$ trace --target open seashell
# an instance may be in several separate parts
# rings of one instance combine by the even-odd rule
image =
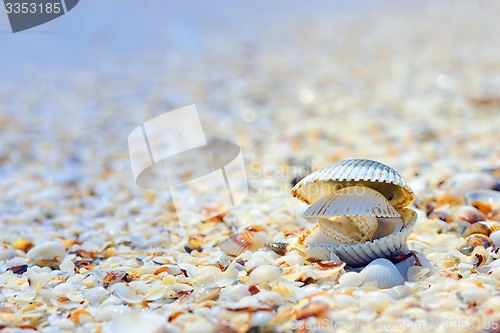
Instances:
[[[237,256],[247,250],[255,251],[264,246],[267,240],[267,233],[263,232],[252,232],[248,231],[234,234],[229,237],[220,243],[220,248],[229,255],[233,256]]]
[[[380,258],[373,261],[360,272],[360,276],[363,283],[374,282],[380,288],[390,288],[402,284],[406,281],[400,273],[395,265],[387,259]]]
[[[396,209],[406,207],[414,201],[414,194],[407,182],[392,168],[379,162],[369,160],[354,159],[343,161],[329,165],[312,173],[296,184],[292,190],[292,195],[309,204],[314,203],[324,196],[335,192],[342,188],[351,186],[360,185],[376,190],[385,196],[392,206]]]
[[[417,216],[416,211],[405,207],[412,203],[414,198],[413,191],[399,174],[391,168],[378,162],[367,160],[348,160],[331,165],[317,171],[306,177],[292,189],[292,194],[304,202],[313,204],[304,212],[304,217],[316,219],[318,223],[299,238],[297,244],[309,256],[322,260],[328,260],[332,257],[336,257],[354,267],[364,266],[375,259],[387,257],[407,249],[405,242],[416,222]]]

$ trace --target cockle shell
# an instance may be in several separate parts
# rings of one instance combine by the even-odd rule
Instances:
[[[323,168],[306,177],[292,189],[292,194],[301,200],[312,205],[304,212],[304,217],[316,219],[318,223],[299,238],[297,244],[309,256],[322,260],[327,260],[334,256],[351,266],[364,266],[374,259],[387,257],[393,254],[406,249],[406,240],[416,222],[417,216],[415,210],[405,207],[413,202],[414,198],[413,192],[404,179],[393,169],[381,163],[369,160],[347,160]]]
[[[376,283],[377,287],[382,288],[390,288],[399,285],[403,284],[405,281],[404,277],[402,276],[395,265],[387,259],[380,258],[373,261],[360,272],[360,276],[363,283],[372,282]]]
[[[490,233],[490,231],[487,225],[480,223],[473,223],[475,224],[471,224],[466,230],[464,236],[467,237],[474,234],[482,234],[488,236]]]
[[[298,245],[305,247],[304,251],[310,256],[322,260],[329,260],[333,254],[349,265],[355,267],[360,267],[365,265],[374,259],[388,257],[395,253],[407,249],[406,240],[411,232],[417,220],[417,215],[414,210],[407,208],[400,210],[403,223],[403,228],[398,232],[394,232],[384,237],[370,241],[352,244],[334,244],[328,241],[325,236],[322,242],[320,238],[315,238],[319,231],[313,232],[320,228],[318,224],[299,238]]]
[[[382,194],[370,188],[359,185],[343,188],[330,195],[327,195],[315,202],[302,214],[307,217],[325,217],[348,216],[363,216],[386,217],[400,217],[400,215]]]
[[[229,255],[233,256],[237,256],[247,250],[255,251],[264,246],[267,240],[267,233],[263,232],[252,232],[248,231],[234,234],[229,237],[220,243],[220,248]]]
[[[343,161],[329,165],[312,173],[296,184],[292,190],[292,195],[305,202],[311,204],[317,201],[324,196],[335,192],[342,188],[351,186],[360,185],[376,190],[385,196],[393,207],[397,209],[405,207],[411,204],[414,200],[414,194],[407,182],[392,168],[379,162],[369,160],[354,159]]]

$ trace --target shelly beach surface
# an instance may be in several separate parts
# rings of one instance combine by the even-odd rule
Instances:
[[[144,47],[126,47],[115,41],[127,39],[96,18],[96,27],[87,32],[87,48],[79,49],[74,39],[65,51],[86,50],[93,64],[46,66],[25,63],[19,76],[4,60],[15,61],[14,51],[21,41],[6,40],[11,52],[3,53],[0,86],[0,331],[5,332],[366,332],[500,332],[500,182],[500,6],[498,2],[453,2],[391,3],[383,1],[356,6],[343,3],[322,3],[324,10],[296,3],[241,9],[229,20],[226,7],[171,8],[167,32],[148,35],[158,40],[150,45],[135,29],[128,38],[142,42]],[[416,224],[407,241],[409,255],[395,254],[389,259],[398,265],[398,278],[370,281],[362,271],[339,262],[312,260],[290,245],[315,224],[301,216],[306,206],[289,193],[295,182],[320,167],[349,158],[373,159],[391,166],[405,178],[415,193]],[[196,104],[207,139],[229,140],[240,146],[246,164],[249,192],[245,200],[229,210],[211,197],[185,195],[210,219],[188,225],[180,224],[169,190],[140,189],[133,180],[126,138],[134,128],[150,118],[189,104]],[[225,253],[219,245],[233,234],[258,232],[261,243],[239,254]],[[65,33],[18,35],[27,40],[44,38],[55,43],[64,43]],[[76,22],[91,11],[82,3],[71,12]],[[78,30],[68,15],[56,24]],[[143,24],[160,24],[157,11]],[[183,12],[188,23],[172,16],[175,9]],[[274,251],[262,243],[286,243]],[[213,194],[228,190],[214,187]],[[129,52],[134,56],[119,54],[118,50]]]

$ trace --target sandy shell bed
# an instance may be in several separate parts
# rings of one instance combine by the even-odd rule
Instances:
[[[7,332],[183,332],[380,331],[409,332],[434,330],[439,332],[500,331],[500,255],[495,247],[467,249],[464,232],[471,222],[481,220],[500,221],[499,203],[467,209],[464,194],[469,188],[499,188],[500,166],[500,27],[498,3],[442,2],[417,6],[387,4],[333,20],[289,20],[292,33],[281,39],[271,33],[249,44],[234,41],[230,44],[213,35],[211,53],[181,56],[166,61],[157,54],[145,54],[138,69],[133,66],[122,77],[109,72],[79,71],[64,77],[55,75],[30,81],[19,95],[16,84],[2,78],[0,83],[0,328]],[[433,266],[413,266],[403,284],[385,289],[361,281],[357,271],[327,262],[313,262],[292,249],[283,256],[265,248],[244,252],[236,258],[221,251],[219,244],[233,233],[257,224],[267,231],[267,241],[292,243],[313,224],[300,216],[305,207],[290,195],[291,181],[321,166],[347,158],[369,158],[391,165],[407,179],[416,194],[415,208],[419,215],[413,234],[408,238],[408,247],[426,257]],[[250,192],[242,204],[205,222],[184,226],[179,223],[168,191],[145,190],[134,185],[127,148],[127,136],[134,127],[157,114],[192,103],[197,105],[207,137],[230,140],[240,145],[247,167]],[[206,214],[226,210],[210,197],[202,197]]]

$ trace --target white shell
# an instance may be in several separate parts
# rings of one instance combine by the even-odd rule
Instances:
[[[497,184],[496,178],[489,174],[483,173],[460,173],[455,175],[449,179],[443,184],[443,188],[451,193],[459,195],[463,195],[465,192],[480,189],[490,189],[494,188]]]
[[[50,266],[57,267],[58,264],[62,262],[62,260],[66,254],[66,250],[62,244],[58,242],[53,242],[47,241],[39,244],[32,248],[26,255],[30,259],[32,260],[33,264],[41,266]]]
[[[323,217],[346,216],[364,216],[387,217],[400,217],[400,214],[396,211],[382,194],[368,187],[358,185],[344,188],[330,195],[326,195],[319,200],[315,202],[302,214],[307,217]]]
[[[112,293],[119,298],[124,301],[128,303],[138,303],[142,302],[143,298],[142,296],[132,289],[127,285],[123,283],[115,283],[111,288]]]
[[[375,282],[378,288],[390,288],[399,285],[403,284],[405,280],[396,267],[393,263],[386,259],[380,258],[373,261],[360,272],[360,276],[363,283],[370,282]]]
[[[500,247],[500,230],[496,231],[495,231],[490,234],[489,237],[492,242],[495,246],[496,247]]]
[[[292,190],[292,195],[309,204],[313,203],[324,196],[332,193],[341,188],[350,186],[361,185],[371,188],[383,194],[389,201],[393,207],[398,208],[405,207],[411,204],[414,200],[414,194],[407,182],[392,168],[382,163],[370,160],[353,159],[343,161],[329,165],[312,173],[296,184]]]
[[[411,232],[417,219],[417,213],[411,209],[407,208],[400,210],[404,224],[404,228],[400,232],[392,234],[382,238],[371,241],[349,245],[340,245],[328,243],[321,243],[314,241],[310,241],[307,237],[304,241],[305,248],[304,251],[310,256],[322,260],[329,260],[331,253],[335,254],[343,261],[350,266],[355,267],[361,267],[367,264],[377,258],[384,258],[406,249],[406,240]]]
[[[479,189],[481,190],[475,190],[466,192],[465,194],[466,200],[468,205],[471,205],[473,201],[479,201],[491,204],[498,203],[500,202],[500,192],[495,191],[491,190]]]

